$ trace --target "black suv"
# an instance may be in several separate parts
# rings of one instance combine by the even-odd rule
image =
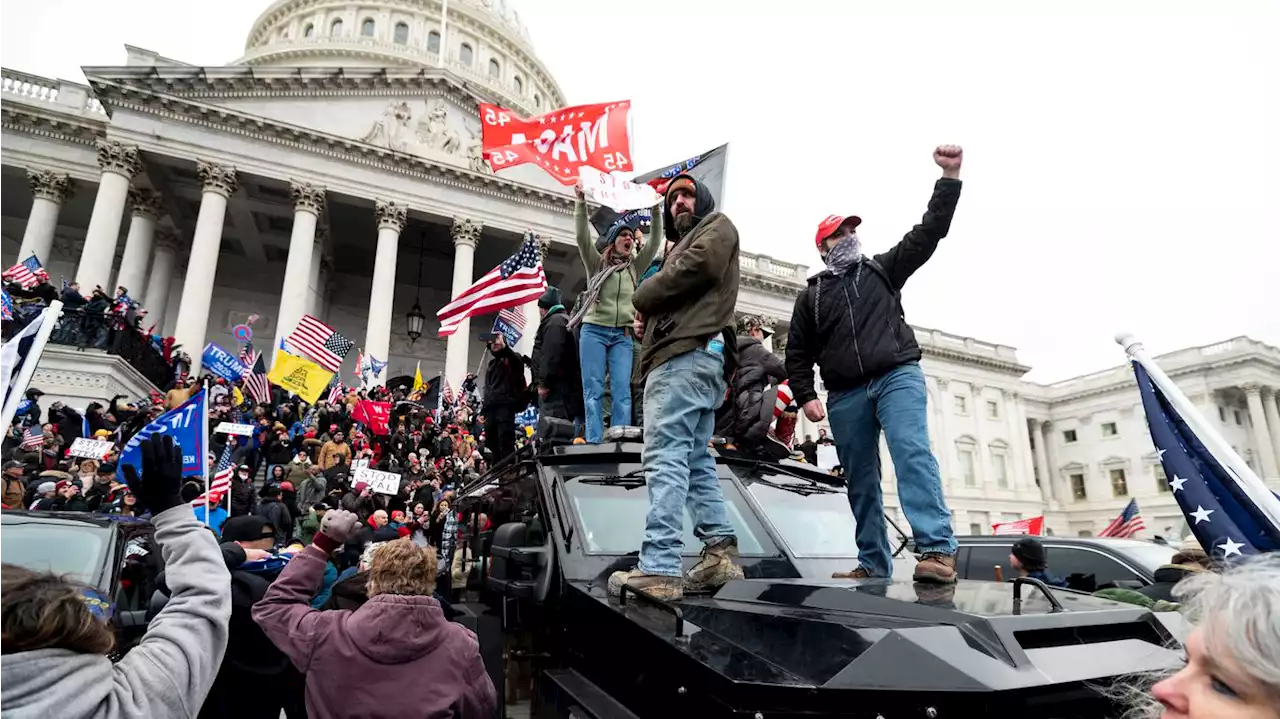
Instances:
[[[736,529],[746,580],[731,582],[712,594],[667,602],[625,589],[620,601],[606,596],[609,574],[635,566],[649,504],[637,441],[608,441],[599,445],[544,446],[512,455],[461,491],[458,503],[477,564],[465,587],[483,601],[468,605],[494,684],[511,699],[533,684],[532,717],[742,717],[857,716],[947,717],[996,716],[1034,709],[1036,717],[1110,717],[1120,713],[1096,690],[1122,675],[1177,666],[1181,618],[1020,579],[1007,584],[965,579],[953,585],[912,584],[911,561],[900,540],[895,580],[832,580],[831,572],[857,566],[852,522],[843,488],[823,472],[788,460],[778,463],[728,452],[717,453],[717,467],[730,521]],[[701,546],[685,517],[684,567],[693,566]],[[492,529],[480,531],[482,514],[492,520]]]
[[[1155,569],[1171,560],[1177,548],[1140,540],[1112,538],[1078,538],[1046,536],[1037,538],[1047,550],[1048,567],[1051,573],[1067,581],[1069,588],[1089,592],[1113,587],[1137,589],[1153,584]],[[1004,579],[1016,576],[1008,558],[1012,545],[1019,537],[1013,536],[968,536],[958,536],[957,572],[961,578],[995,580],[995,566],[1000,566]]]

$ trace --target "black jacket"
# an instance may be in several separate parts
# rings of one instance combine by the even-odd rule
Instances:
[[[738,441],[750,444],[763,441],[772,422],[772,405],[766,414],[763,409],[766,388],[771,383],[776,384],[787,378],[783,361],[767,350],[759,340],[749,336],[736,337],[739,364],[731,382],[732,398],[732,423],[730,433]]]
[[[285,546],[292,534],[293,522],[292,516],[285,504],[277,498],[267,497],[262,499],[254,513],[267,519],[274,529],[276,547]]]
[[[575,406],[573,400],[576,396],[576,406],[582,405],[582,386],[578,347],[573,334],[568,328],[568,313],[561,307],[549,313],[543,318],[535,336],[532,359],[535,384],[548,389],[550,394],[558,398],[563,397],[569,405]]]
[[[252,514],[257,504],[257,494],[251,482],[240,479],[238,475],[232,478],[229,515],[233,517]]]
[[[496,405],[515,405],[517,412],[528,405],[527,385],[524,373],[524,358],[508,347],[504,347],[500,352],[492,353],[486,369],[483,407],[487,408]]]
[[[1162,566],[1156,569],[1153,575],[1154,584],[1135,590],[1153,600],[1163,600],[1169,602],[1179,601],[1172,594],[1173,588],[1183,579],[1192,574],[1196,573],[1197,568],[1172,564]]]
[[[927,210],[921,221],[892,249],[860,264],[839,277],[826,270],[812,278],[798,297],[793,312],[787,342],[786,367],[796,403],[801,406],[817,397],[812,367],[819,366],[828,391],[850,390],[903,364],[921,359],[921,351],[910,326],[906,321],[899,294],[907,279],[931,257],[939,242],[948,232],[963,183],[943,177],[936,182]]]

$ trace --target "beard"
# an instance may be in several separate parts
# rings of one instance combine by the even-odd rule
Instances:
[[[686,212],[676,215],[673,219],[673,223],[679,234],[683,236],[697,224],[696,219],[692,212]]]

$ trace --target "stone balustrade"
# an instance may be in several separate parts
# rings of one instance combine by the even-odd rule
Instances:
[[[951,334],[943,331],[912,325],[917,341],[923,349],[932,348],[942,351],[956,352],[997,362],[1019,365],[1015,347],[986,342],[969,337]]]
[[[775,259],[767,255],[744,252],[740,252],[740,270],[749,273],[781,280],[800,285],[805,284],[808,274],[808,266],[790,263]]]
[[[6,101],[15,100],[50,103],[88,114],[106,117],[105,111],[88,86],[64,80],[45,78],[31,74],[0,67],[0,94]]]

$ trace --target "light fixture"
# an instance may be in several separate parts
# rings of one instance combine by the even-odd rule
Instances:
[[[415,289],[415,303],[406,316],[407,328],[407,333],[412,345],[421,337],[425,322],[425,317],[419,302],[424,244],[426,232],[424,228],[420,235],[420,244],[418,274]]]

